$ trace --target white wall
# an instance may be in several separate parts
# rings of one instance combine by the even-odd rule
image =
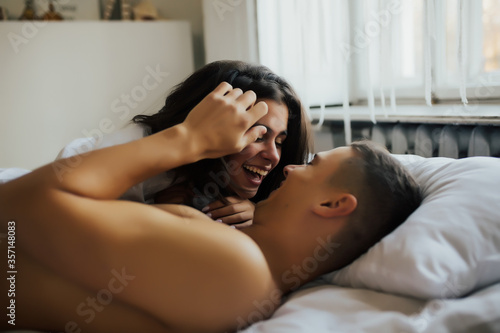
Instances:
[[[151,3],[154,5],[162,19],[173,20],[181,20],[189,22],[191,28],[193,52],[195,64],[195,68],[201,68],[205,63],[205,55],[203,35],[203,23],[202,0],[151,0]],[[59,0],[60,3],[70,5],[77,3],[80,10],[84,7],[86,13],[90,13],[98,12],[94,15],[86,15],[78,14],[82,17],[95,17],[91,20],[98,20],[101,15],[104,6],[108,0]],[[0,6],[7,8],[11,19],[18,18],[22,13],[24,6],[24,1],[20,0],[0,0]],[[35,8],[37,11],[37,15],[41,16],[48,9],[48,0],[35,0]],[[133,6],[143,0],[130,0],[131,5]],[[211,0],[214,2],[232,2],[235,0]],[[58,1],[54,1],[57,11]]]
[[[202,0],[151,0],[157,9],[161,17],[172,20],[184,20],[188,21],[191,27],[192,39],[194,55],[195,68],[197,69],[205,65],[205,49],[203,37],[203,19]]]
[[[206,62],[229,59],[236,60],[240,60],[254,63],[258,61],[258,53],[256,11],[256,5],[254,0],[203,0],[204,35]]]
[[[203,36],[203,25],[202,0],[150,0],[157,10],[161,19],[174,20],[183,20],[188,21],[191,27],[195,66],[197,69],[201,67],[205,64],[205,54]],[[131,5],[134,6],[142,0],[130,0]],[[108,0],[100,0],[102,8],[104,7]],[[221,1],[219,0],[211,0],[214,1]]]
[[[0,167],[18,167],[32,169],[53,160],[61,148],[72,139],[85,136],[98,136],[122,127],[133,115],[143,112],[156,112],[163,103],[165,97],[172,86],[180,82],[194,70],[191,33],[188,22],[165,21],[161,22],[73,22],[36,23],[26,22],[0,22]]]

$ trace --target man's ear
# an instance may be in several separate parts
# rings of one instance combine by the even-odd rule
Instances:
[[[348,216],[356,209],[357,205],[357,200],[355,196],[351,194],[347,193],[342,193],[321,202],[317,204],[313,207],[313,212],[318,215],[327,218],[343,216]]]

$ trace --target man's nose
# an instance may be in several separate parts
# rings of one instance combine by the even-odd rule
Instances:
[[[297,167],[299,166],[297,165],[289,165],[285,166],[283,170],[285,177],[288,177],[289,172],[296,168]]]

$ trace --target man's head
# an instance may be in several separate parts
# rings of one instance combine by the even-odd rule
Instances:
[[[342,147],[316,154],[314,159],[308,165],[294,166],[287,166],[284,171],[286,178],[281,187],[270,195],[269,199],[257,206],[254,222],[258,223],[261,215],[266,224],[278,226],[277,230],[287,238],[293,238],[294,245],[289,243],[288,248],[304,246],[302,253],[317,246],[318,239],[328,239],[340,245],[332,257],[333,261],[323,267],[327,270],[338,269],[350,263],[366,251],[377,242],[396,228],[420,205],[422,198],[420,189],[411,175],[386,149],[368,141],[354,142],[349,147]]]
[[[422,200],[422,194],[420,188],[407,169],[403,166],[384,148],[368,140],[351,143],[350,148],[354,151],[354,156],[343,161],[340,166],[333,174],[330,180],[330,185],[336,189],[351,193],[357,199],[357,208],[349,215],[348,222],[335,238],[338,242],[342,242],[346,244],[339,251],[340,258],[337,269],[349,264],[405,221],[408,217],[420,204]]]

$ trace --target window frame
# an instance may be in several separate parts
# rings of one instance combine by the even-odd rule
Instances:
[[[489,73],[483,73],[477,76],[475,80],[470,80],[471,66],[478,66],[481,61],[483,43],[482,30],[481,28],[482,22],[481,16],[482,12],[482,1],[464,1],[463,3],[465,12],[470,14],[466,16],[465,29],[465,35],[466,45],[475,45],[475,47],[468,47],[466,55],[469,60],[466,70],[466,95],[469,100],[473,100],[477,103],[484,101],[500,99],[500,79],[495,83],[494,76],[500,77],[500,70]],[[450,85],[449,82],[460,78],[446,70],[446,51],[445,47],[446,43],[445,27],[446,23],[446,1],[439,1],[436,7],[436,24],[440,24],[441,28],[436,30],[436,38],[434,52],[434,62],[433,67],[435,75],[433,94],[436,99],[440,100],[461,102],[459,89],[455,86]]]

